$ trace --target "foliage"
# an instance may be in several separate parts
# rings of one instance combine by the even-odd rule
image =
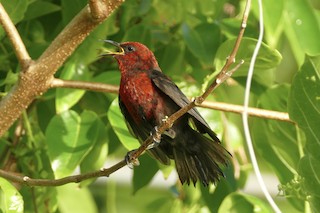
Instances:
[[[293,212],[320,211],[320,153],[320,137],[319,133],[320,107],[320,46],[318,42],[320,35],[320,5],[318,1],[280,0],[264,1],[265,34],[263,46],[259,53],[253,78],[251,106],[290,113],[290,117],[298,125],[259,118],[250,119],[252,134],[259,161],[265,171],[276,176],[278,180],[274,185],[279,187],[278,202],[280,195],[287,199],[281,202]],[[117,41],[140,41],[153,50],[163,71],[174,80],[189,97],[199,95],[218,72],[230,52],[240,25],[244,1],[179,0],[175,1],[140,0],[125,2],[116,12],[89,35],[54,77],[63,79],[99,82],[118,85],[120,77],[116,62],[111,58],[99,58],[99,50],[104,45],[100,40],[106,38]],[[235,164],[225,169],[226,179],[209,188],[186,186],[182,186],[177,182],[164,189],[152,188],[149,183],[160,169],[164,177],[168,177],[173,169],[159,164],[147,156],[142,156],[140,166],[135,168],[131,186],[124,188],[119,183],[115,186],[105,178],[103,182],[107,185],[101,195],[101,182],[86,181],[80,184],[71,184],[60,187],[34,187],[15,185],[0,177],[0,212],[59,212],[94,212],[130,210],[134,212],[273,212],[262,198],[242,192],[251,171],[245,149],[240,116],[206,109],[200,109],[205,118],[233,155]],[[0,167],[35,178],[60,178],[73,174],[78,167],[83,172],[98,170],[111,159],[122,159],[127,151],[137,147],[138,143],[129,133],[118,108],[116,95],[96,93],[87,91],[60,88],[51,89],[40,97],[27,109],[22,117],[0,140]],[[87,0],[1,0],[19,32],[32,58],[38,58],[57,35],[86,4]],[[241,104],[248,65],[258,34],[258,12],[256,1],[253,1],[252,10],[237,59],[244,59],[245,63],[227,84],[220,86],[209,99],[228,103]],[[12,47],[2,28],[0,28],[0,82],[1,96],[5,96],[18,79],[20,69]],[[136,193],[129,198],[135,199],[134,204],[123,197],[128,191]],[[17,137],[16,128],[23,125],[23,133]]]

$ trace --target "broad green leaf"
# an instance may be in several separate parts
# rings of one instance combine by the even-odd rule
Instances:
[[[211,54],[209,54],[207,53],[213,51],[211,50],[206,51],[207,46],[205,46],[204,40],[203,40],[198,32],[194,29],[189,26],[185,23],[183,23],[181,29],[182,35],[187,47],[191,51],[193,55],[197,58],[204,64],[208,66],[210,66],[212,64],[213,58]]]
[[[156,160],[146,155],[142,155],[144,156],[139,157],[140,166],[134,168],[134,172],[132,182],[133,180],[133,193],[135,193],[140,189],[144,187],[149,184],[156,173],[159,169]]]
[[[108,72],[104,72],[94,77],[92,80],[96,82],[104,83],[108,84],[119,85],[120,81],[120,71],[106,71]]]
[[[140,25],[135,25],[131,27],[126,31],[122,41],[135,41],[140,42],[144,44],[150,48],[152,48],[151,36],[150,29],[146,26],[142,24],[138,24]]]
[[[90,151],[81,162],[80,167],[81,173],[83,173],[98,170],[102,168],[105,162],[108,152],[108,147],[109,137],[107,128],[112,128],[109,126],[106,128],[101,120],[97,118],[96,127],[98,136],[96,142],[93,146],[93,147]],[[95,179],[91,179],[80,183],[82,187],[88,184],[92,183]]]
[[[63,24],[66,25],[74,18],[77,14],[88,2],[85,0],[75,0],[71,1],[67,0],[62,0],[61,3],[63,9],[62,12]]]
[[[301,129],[305,132],[307,141],[306,146],[306,152],[312,155],[317,159],[320,159],[320,152],[317,150],[320,150],[320,121],[319,123],[320,115],[320,56],[315,57],[311,57],[307,56],[305,62],[295,77],[293,81],[289,99],[289,114],[290,118],[296,122]]]
[[[266,213],[270,212],[270,213],[274,212],[269,205],[268,205],[264,202],[258,198],[250,195],[243,194],[238,192],[234,192],[234,193],[228,195],[224,200],[219,208],[219,213],[230,212],[237,213],[237,212],[241,213],[246,212],[246,213],[257,212]]]
[[[316,45],[319,39],[320,33],[320,24],[315,14],[315,10],[311,6],[309,1],[297,0],[286,1],[286,6],[285,10],[286,16],[286,24],[285,29],[288,28],[288,30],[286,34],[290,41],[293,49],[295,53],[302,50],[302,54],[306,53],[310,55],[316,55],[320,54],[320,46]],[[291,43],[296,40],[299,43]],[[298,45],[300,47],[295,48],[294,45]],[[294,36],[296,38],[290,38]]]
[[[24,211],[24,202],[22,197],[16,188],[9,182],[7,180],[0,177],[0,212],[9,213],[23,213]]]
[[[299,148],[301,141],[299,141],[298,134],[294,125],[290,123],[259,118],[255,118],[252,126],[254,142],[256,148],[260,154],[269,164],[275,171],[282,184],[290,182],[296,173],[297,175],[297,167],[300,157]],[[271,88],[262,94],[259,99],[259,108],[285,112],[287,108],[287,99],[289,92],[289,87],[285,84],[280,86]]]
[[[2,0],[1,3],[8,14],[13,23],[16,24],[20,22],[22,20],[27,9],[28,4],[28,0]],[[5,34],[3,29],[1,25],[0,30],[0,39]]]
[[[319,130],[320,126],[320,82],[320,56],[314,57],[306,56],[305,62],[295,77],[293,81],[289,99],[289,114],[291,119],[295,121],[304,132],[306,136],[305,157],[301,159],[299,166],[299,174],[304,178],[303,187],[304,191],[303,192],[307,197],[314,212],[319,212],[320,194],[319,180],[320,174],[319,170],[320,156],[319,152],[320,148],[320,134]]]
[[[55,4],[49,2],[43,1],[35,1],[29,5],[27,10],[25,14],[24,20],[28,20],[37,18],[54,12],[61,10],[61,7]]]
[[[80,213],[96,213],[99,211],[98,210],[93,197],[89,190],[85,187],[81,188],[77,184],[73,183],[57,187],[58,195],[57,197],[58,199],[59,212],[64,213],[69,213],[70,211]]]
[[[253,91],[259,94],[265,89],[262,87],[269,87],[274,82],[272,69],[276,67],[280,62],[282,58],[281,54],[276,50],[272,49],[267,45],[263,43],[259,51],[258,57],[255,64],[255,71],[253,77],[253,83],[252,88],[259,88]],[[244,64],[239,67],[233,75],[234,79],[238,81],[242,84],[245,84],[245,80],[254,49],[257,41],[254,39],[246,37],[242,39],[236,58],[237,59],[236,63],[241,60],[244,60]],[[227,57],[228,57],[235,43],[235,39],[229,39],[220,46],[217,52],[215,59],[215,65],[216,71],[220,71],[224,65]],[[213,78],[217,73],[213,73],[209,79]]]
[[[77,103],[81,98],[84,94],[85,92],[86,91],[82,90],[63,88],[58,88],[56,91],[56,109],[57,113],[60,113],[69,109]],[[64,79],[65,80],[84,80],[84,81],[88,79],[88,67],[82,64],[83,63],[78,63],[75,61],[69,61],[65,66],[61,73],[60,78]]]
[[[124,146],[126,149],[131,150],[135,149],[139,147],[139,143],[137,139],[132,135],[129,132],[123,116],[121,113],[118,103],[118,99],[115,99],[112,103],[109,109],[108,114],[108,118],[113,129],[121,142]]]
[[[304,178],[301,185],[302,185],[303,190],[300,192],[310,204],[311,208],[312,208],[313,212],[320,212],[320,171],[320,163],[319,159],[317,159],[308,154],[300,160],[299,169],[300,173]]]
[[[27,0],[1,0],[1,3],[5,9],[13,23],[15,24],[21,21],[23,18],[28,6],[29,1]]]
[[[267,1],[262,1],[264,22],[265,33],[265,37],[268,42],[267,42],[271,47],[275,47],[278,43],[284,29],[283,15],[284,7],[286,1],[284,0],[269,0]],[[259,15],[258,4],[257,6],[258,1],[252,1],[252,4],[253,12],[258,19]],[[277,5],[276,7],[274,6]]]
[[[80,115],[73,111],[66,111],[62,113],[53,117],[50,122],[47,128],[46,132],[46,136],[48,147],[48,152],[52,167],[56,178],[60,178],[71,174],[84,158],[90,151],[96,140],[98,136],[97,131],[97,116],[93,112],[85,111]]]
[[[276,67],[280,62],[282,58],[281,54],[276,50],[271,48],[266,44],[264,42],[259,50],[259,53],[255,65],[255,73],[254,78],[258,79],[263,85],[264,81],[264,72]],[[242,64],[238,70],[232,76],[246,76],[247,72],[257,40],[252,38],[244,37],[242,40],[236,57],[237,61],[244,60],[244,64]],[[236,39],[230,39],[221,44],[217,52],[215,59],[215,64],[216,70],[220,71],[224,65],[227,58],[231,52],[235,43]],[[260,79],[259,76],[263,76]]]

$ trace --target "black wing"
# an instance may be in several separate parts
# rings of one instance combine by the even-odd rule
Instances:
[[[172,82],[169,78],[160,71],[158,70],[153,70],[150,75],[151,78],[153,82],[161,91],[172,99],[176,104],[182,108],[183,107],[190,103],[189,99],[184,95],[182,91],[178,88],[176,84]],[[193,108],[187,112],[192,116],[194,124],[195,124],[199,132],[204,133],[208,133],[214,141],[219,142],[220,142],[215,133],[212,131],[207,123],[200,114],[198,110],[196,108]]]
[[[141,125],[135,124],[135,123],[133,119],[129,113],[126,107],[121,100],[120,95],[119,97],[119,105],[122,113],[125,118],[127,126],[132,135],[136,136],[136,137],[139,141],[141,144],[150,134],[150,133],[154,127],[146,123]],[[156,148],[149,149],[148,152],[150,155],[157,159],[162,163],[168,165],[170,164],[170,161],[168,157],[160,148],[161,147],[154,147]]]

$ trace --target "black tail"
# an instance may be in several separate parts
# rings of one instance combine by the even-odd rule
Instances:
[[[213,141],[200,133],[194,130],[189,127],[189,128],[175,138],[175,144],[173,147],[173,156],[176,164],[176,168],[181,182],[182,184],[186,182],[189,186],[191,180],[195,186],[195,183],[199,180],[205,187],[210,183],[215,183],[219,180],[221,176],[224,177],[224,175],[220,167],[222,165],[227,165],[230,154],[220,143],[217,138],[217,141]]]

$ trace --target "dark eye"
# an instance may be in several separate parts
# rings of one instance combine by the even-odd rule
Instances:
[[[127,46],[127,50],[128,52],[132,52],[136,50],[135,49],[133,46]]]

